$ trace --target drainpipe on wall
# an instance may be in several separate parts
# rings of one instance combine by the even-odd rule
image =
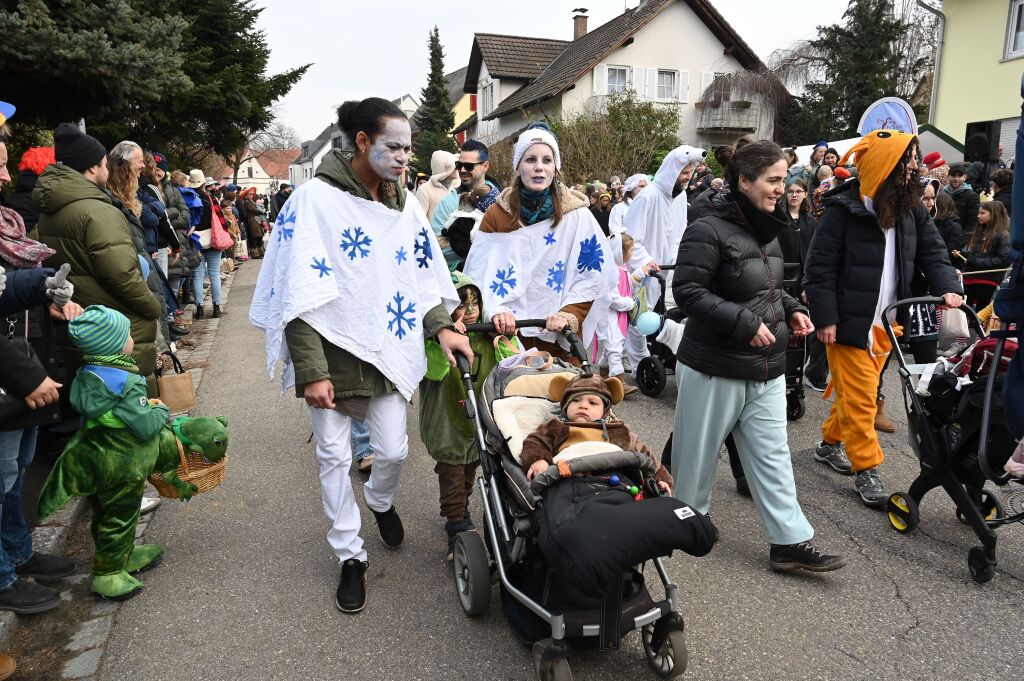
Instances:
[[[938,18],[939,22],[939,35],[936,48],[933,69],[933,74],[930,104],[928,119],[929,124],[934,124],[938,91],[938,84],[941,62],[941,57],[943,52],[946,17],[942,12],[927,4],[922,0],[916,0],[917,5],[921,7]]]

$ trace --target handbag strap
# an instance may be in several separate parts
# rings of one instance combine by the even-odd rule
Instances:
[[[185,373],[183,366],[178,357],[172,352],[167,351],[161,354],[168,355],[171,359],[175,374],[180,374]]]
[[[14,337],[16,324],[16,317],[8,315],[7,318],[8,326],[7,339],[11,341]],[[27,341],[28,337],[29,315],[28,310],[25,310],[25,316],[23,332],[24,332],[24,337]]]

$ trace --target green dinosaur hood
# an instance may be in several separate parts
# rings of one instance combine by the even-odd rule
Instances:
[[[367,200],[374,200],[351,166],[352,152],[333,149],[326,154],[315,172],[315,177],[337,188]],[[396,182],[383,182],[381,191],[383,204],[395,210],[402,210],[405,204],[406,189]]]
[[[482,295],[480,289],[472,279],[461,272],[457,271],[452,273],[452,281],[457,291],[467,287],[472,287],[476,292],[477,299],[480,309],[478,315],[477,323],[483,323],[487,321],[484,315]]]
[[[47,167],[37,180],[33,193],[33,198],[35,202],[41,209],[43,213],[55,213],[66,206],[77,201],[90,200],[98,200],[107,203],[112,203],[110,196],[100,187],[86,178],[79,172],[61,164],[54,164]]]

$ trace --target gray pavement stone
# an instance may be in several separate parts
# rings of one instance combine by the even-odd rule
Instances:
[[[103,645],[109,635],[113,621],[113,615],[108,615],[96,619],[90,620],[82,624],[71,640],[64,648],[70,651],[83,651],[92,648],[97,648]]]
[[[96,674],[103,654],[103,650],[99,648],[94,648],[86,651],[65,663],[63,670],[63,678],[68,679],[80,679],[91,677]]]

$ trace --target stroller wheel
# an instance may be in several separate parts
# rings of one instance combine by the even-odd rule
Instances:
[[[643,647],[650,667],[660,678],[667,679],[679,677],[686,671],[688,656],[684,631],[677,629],[671,629],[665,633],[664,639],[656,649],[652,646],[655,629],[655,624],[650,624],[643,627],[642,632]]]
[[[489,558],[480,536],[474,531],[466,531],[457,535],[453,551],[453,566],[457,591],[461,606],[468,617],[477,617],[486,613],[489,607],[491,586]]]
[[[572,674],[567,657],[567,648],[564,642],[550,639],[542,639],[533,645],[533,655],[535,672],[539,681],[572,681]]]
[[[796,421],[803,417],[806,411],[805,402],[805,398],[801,395],[797,395],[793,395],[787,396],[787,419],[790,421]]]
[[[985,490],[983,494],[981,503],[979,509],[983,517],[991,527],[997,527],[1003,524],[1001,521],[1007,517],[1007,512],[1002,499],[999,495]],[[966,517],[958,508],[956,512],[959,522],[966,525],[968,522]]]
[[[635,371],[635,377],[638,387],[643,394],[653,397],[659,396],[663,392],[666,382],[666,372],[663,362],[657,357],[653,356],[649,356],[640,361]]]
[[[895,493],[889,496],[887,504],[887,514],[890,523],[895,530],[902,534],[907,534],[913,531],[919,524],[919,511],[917,503],[912,497],[903,493]]]
[[[994,577],[996,561],[989,558],[986,554],[984,547],[977,546],[971,548],[968,554],[968,565],[971,576],[979,584],[988,582]]]

